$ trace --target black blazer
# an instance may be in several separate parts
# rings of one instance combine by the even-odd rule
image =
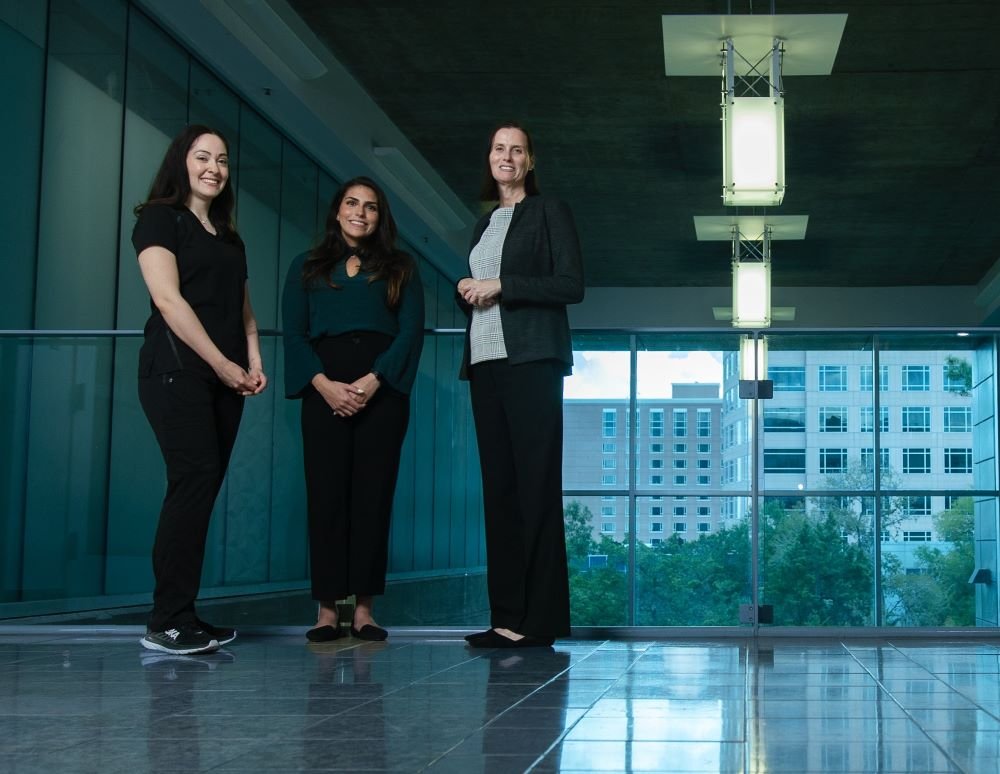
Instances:
[[[539,195],[527,197],[515,206],[501,254],[500,278],[501,282],[500,314],[508,360],[512,365],[544,359],[555,359],[565,364],[565,375],[572,371],[573,354],[566,305],[581,302],[585,293],[580,245],[571,211],[562,200]],[[460,379],[467,379],[470,356],[469,330],[471,326],[472,308],[458,295],[459,303],[468,316],[464,352],[460,372]],[[489,222],[490,215],[485,215],[475,226],[469,250],[478,243]]]

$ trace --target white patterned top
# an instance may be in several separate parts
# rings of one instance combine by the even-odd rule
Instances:
[[[514,210],[514,206],[498,208],[492,213],[489,224],[476,245],[471,251],[469,261],[471,274],[474,279],[494,279],[499,277],[502,249]],[[471,364],[491,360],[502,359],[507,357],[502,327],[499,303],[485,308],[474,307],[470,332]]]

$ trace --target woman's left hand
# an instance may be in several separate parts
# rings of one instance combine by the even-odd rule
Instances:
[[[263,370],[262,366],[251,366],[248,370],[250,380],[257,386],[252,390],[243,391],[241,394],[246,397],[260,394],[267,388],[268,380]]]
[[[499,278],[478,280],[470,278],[464,278],[458,283],[457,290],[466,303],[476,307],[484,308],[492,306],[498,302],[501,291],[501,282]]]

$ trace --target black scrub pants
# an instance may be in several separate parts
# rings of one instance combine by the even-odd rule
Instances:
[[[148,626],[151,631],[161,631],[196,622],[195,599],[199,591],[209,520],[227,469],[243,410],[244,398],[212,376],[185,370],[140,378],[138,391],[141,405],[154,432],[166,465],[167,489],[161,510],[152,555],[155,582],[152,611]]]
[[[470,368],[470,391],[482,472],[487,556],[487,577],[492,626],[539,638],[568,636],[570,632],[569,594],[562,497],[563,391],[563,365],[552,359],[512,365],[504,359],[477,363]]]
[[[318,392],[310,387],[303,396],[301,417],[309,531],[312,596],[315,600],[330,602],[352,595],[383,595],[385,588],[390,520],[402,446],[409,418],[409,397],[383,384],[364,408],[352,417],[337,416]],[[377,356],[391,344],[391,336],[370,332],[357,332],[318,340],[314,345],[328,379],[350,383],[370,372]]]

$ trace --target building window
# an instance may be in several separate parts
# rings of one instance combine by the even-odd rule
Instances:
[[[961,393],[966,392],[970,389],[970,384],[960,373],[956,373],[956,369],[952,368],[947,365],[943,365],[943,390],[947,392],[956,392]]]
[[[837,392],[847,391],[847,367],[842,365],[821,365],[819,368],[819,391]]]
[[[874,410],[872,406],[864,406],[860,408],[860,432],[874,432]],[[887,406],[879,406],[880,422],[880,432],[889,432],[889,410]]]
[[[614,495],[601,495],[601,501],[606,502],[616,502],[618,498]]]
[[[650,522],[650,532],[655,533],[659,532],[663,532],[663,522]]]
[[[972,448],[944,448],[944,467],[945,473],[962,474],[967,474],[972,472]]]
[[[943,412],[943,428],[944,432],[967,432],[971,431],[972,421],[972,413],[970,407],[944,407]]]
[[[616,474],[603,474],[601,482],[604,486],[616,485],[617,481],[616,478]]]
[[[673,515],[676,517],[681,517],[686,516],[686,506],[675,506],[673,509]]]
[[[829,474],[843,473],[846,469],[847,463],[847,448],[820,448],[820,473]]]
[[[874,472],[874,453],[872,447],[867,447],[860,450],[861,461],[866,470]],[[880,466],[883,471],[889,467],[889,449],[883,447],[880,451]]]
[[[929,496],[912,496],[904,498],[903,512],[908,516],[925,516],[931,514],[931,504]]]
[[[765,449],[763,453],[764,473],[805,473],[806,461],[806,454],[804,449]]]
[[[700,486],[709,486],[711,483],[711,475],[697,475],[697,484]]]
[[[651,443],[649,450],[651,454],[662,454],[664,450],[664,444],[660,442],[656,443]]]
[[[924,432],[930,432],[930,408],[918,406],[904,406],[902,409],[902,431],[911,433]]]
[[[651,538],[649,542],[650,547],[655,547],[661,545],[663,539],[659,538]]]
[[[615,438],[617,431],[617,411],[614,409],[603,409],[602,414],[602,436],[605,438]]]
[[[601,527],[601,533],[606,534],[611,533],[612,535],[615,531],[615,522],[602,522]]]
[[[687,436],[688,418],[687,413],[687,409],[673,409],[673,436],[679,438]]]
[[[774,392],[789,391],[793,391],[800,392],[805,391],[805,366],[768,366],[768,379],[774,382]]]
[[[617,451],[617,447],[615,442],[603,442],[602,445],[602,454],[615,454]]]
[[[673,499],[676,501],[683,501],[687,499],[687,495],[675,495]]]
[[[930,473],[931,469],[931,456],[929,448],[907,448],[903,450],[903,472],[910,474]]]
[[[709,533],[711,530],[711,524],[708,522],[698,522],[697,527],[699,533]]]
[[[697,465],[698,469],[704,469],[702,470],[711,469],[712,465],[711,459],[697,459]]]
[[[602,460],[602,469],[608,470],[612,470],[616,469],[616,458],[606,458]]]
[[[945,510],[949,510],[953,508],[956,504],[962,497],[961,495],[946,495],[944,499],[944,504]]]
[[[926,365],[904,365],[902,368],[902,391],[930,391],[930,366]]]
[[[616,506],[611,505],[609,506],[601,506],[601,513],[602,517],[612,517],[616,515]]]
[[[711,516],[710,508],[705,506],[699,506],[697,512],[698,516]]]
[[[764,408],[763,423],[764,432],[801,433],[805,432],[805,408]]]
[[[661,459],[650,459],[650,469],[662,469],[664,466],[664,461]]]
[[[836,407],[830,406],[819,408],[819,431],[829,433],[840,433],[847,432],[847,406]]]
[[[869,365],[862,365],[860,368],[860,391],[874,392],[873,377],[873,366]],[[889,390],[889,368],[885,365],[881,365],[879,371],[880,375],[879,380],[879,392],[885,392]]]
[[[673,454],[687,454],[687,443],[673,443]]]
[[[663,409],[651,409],[649,412],[649,433],[650,437],[663,437],[664,433],[664,413]]]
[[[712,450],[712,445],[709,443],[697,443],[697,454],[710,454]]]
[[[697,433],[698,437],[710,437],[712,434],[712,414],[711,409],[697,409]]]
[[[931,531],[903,531],[903,542],[931,542]]]
[[[652,474],[649,478],[650,485],[657,486],[663,486],[663,476],[659,474]]]
[[[682,486],[686,485],[687,481],[686,475],[674,475],[674,484],[678,486]]]
[[[650,516],[662,516],[663,512],[662,506],[650,506]]]
[[[673,459],[673,469],[687,469],[687,459]]]
[[[674,533],[685,533],[687,530],[687,522],[675,522],[673,525],[673,529]]]

